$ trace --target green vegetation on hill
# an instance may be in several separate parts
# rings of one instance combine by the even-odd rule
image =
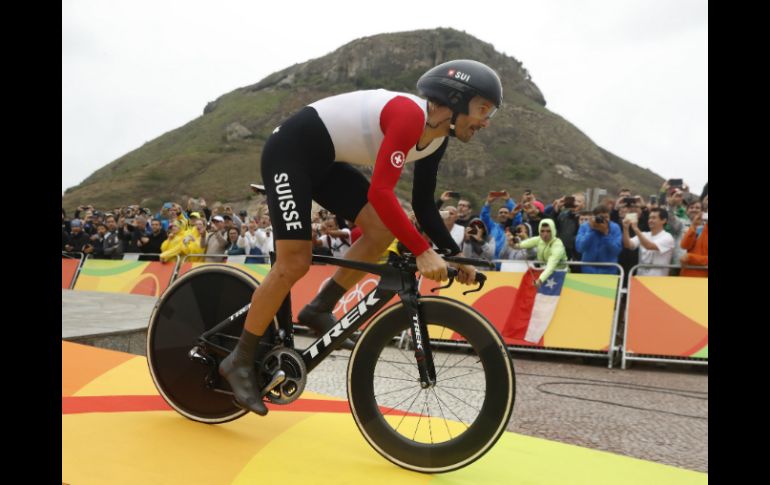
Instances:
[[[236,89],[207,105],[202,115],[182,126],[166,133],[99,169],[79,185],[66,191],[62,205],[69,212],[82,203],[107,208],[137,203],[155,210],[167,199],[183,203],[186,196],[204,197],[209,201],[243,202],[249,198],[248,183],[261,181],[259,166],[262,146],[274,127],[303,106],[323,97],[352,90],[382,88],[415,93],[415,81],[425,71],[436,64],[455,58],[471,58],[486,63],[497,70],[504,82],[504,107],[492,121],[490,128],[479,133],[468,145],[452,139],[440,169],[437,195],[444,190],[459,190],[479,206],[489,190],[506,190],[515,195],[529,187],[545,200],[590,187],[602,187],[613,193],[623,186],[645,196],[656,192],[663,180],[660,176],[622,159],[595,144],[575,126],[547,109],[544,97],[520,62],[496,51],[493,46],[462,32],[445,28],[439,29],[380,35],[358,39],[323,57],[290,67],[267,77],[256,84]],[[398,195],[409,200],[411,192],[411,167],[407,165],[397,188]]]

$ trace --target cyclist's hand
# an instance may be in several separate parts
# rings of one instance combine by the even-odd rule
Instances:
[[[418,271],[425,277],[434,281],[440,282],[448,280],[447,269],[446,263],[433,249],[429,249],[416,258],[416,262],[418,267]]]
[[[476,272],[476,267],[469,265],[457,264],[459,265],[454,265],[458,270],[458,275],[456,279],[459,283],[466,285],[470,285],[475,284]]]

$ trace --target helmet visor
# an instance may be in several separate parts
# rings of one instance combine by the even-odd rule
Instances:
[[[469,104],[468,115],[482,120],[489,120],[498,112],[498,108],[493,103],[481,97],[482,101],[480,102],[473,102]]]

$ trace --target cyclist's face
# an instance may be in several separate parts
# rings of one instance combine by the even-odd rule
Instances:
[[[457,138],[464,142],[468,142],[476,132],[489,126],[491,117],[498,111],[492,102],[479,96],[475,96],[469,103],[469,112],[467,115],[463,114],[459,115],[457,121],[455,130]]]

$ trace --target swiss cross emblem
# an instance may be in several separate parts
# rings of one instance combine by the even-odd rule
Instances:
[[[449,78],[450,77],[454,77],[454,76],[456,72],[456,70],[452,69],[450,69],[448,73]]]
[[[391,162],[393,166],[397,168],[401,168],[404,164],[405,160],[405,156],[403,152],[399,151],[395,151],[391,156]]]

